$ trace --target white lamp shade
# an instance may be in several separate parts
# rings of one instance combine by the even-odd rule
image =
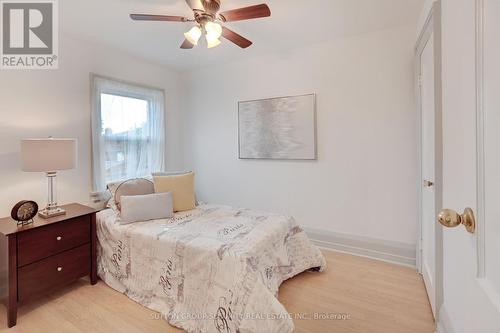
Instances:
[[[51,172],[60,170],[75,169],[77,162],[77,139],[72,139],[49,138],[45,139],[25,139],[21,140],[21,148],[22,170],[29,172]]]

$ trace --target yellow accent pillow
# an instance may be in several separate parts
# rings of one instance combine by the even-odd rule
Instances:
[[[184,174],[164,176],[155,176],[153,177],[155,192],[157,193],[172,192],[173,198],[173,206],[175,212],[190,210],[195,208],[194,174],[193,172]]]

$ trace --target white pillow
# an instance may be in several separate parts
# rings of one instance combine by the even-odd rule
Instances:
[[[120,219],[118,219],[118,223],[123,224],[127,224],[135,222],[139,222],[156,219],[169,218],[174,216],[173,211],[173,197],[171,192],[167,192],[165,193],[156,193],[143,195],[125,196],[121,196],[121,208]]]

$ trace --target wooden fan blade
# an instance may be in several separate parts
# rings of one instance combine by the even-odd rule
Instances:
[[[261,5],[256,5],[248,7],[232,10],[226,11],[219,14],[220,19],[225,22],[229,22],[245,20],[271,16],[271,12],[269,8],[266,4],[259,4]]]
[[[229,29],[225,27],[223,27],[222,33],[222,37],[223,37],[241,47],[242,48],[247,48],[252,45],[252,42],[249,40]]]
[[[164,21],[181,22],[185,22],[189,21],[189,19],[184,17],[178,16],[159,15],[139,14],[130,14],[130,18],[133,20],[146,21]]]
[[[204,11],[204,7],[201,1],[202,0],[186,0],[186,2],[191,9],[194,10],[200,10]]]
[[[186,39],[185,39],[181,46],[179,47],[182,49],[191,49],[195,46],[193,44]]]

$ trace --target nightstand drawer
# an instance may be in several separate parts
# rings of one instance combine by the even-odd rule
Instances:
[[[78,246],[90,242],[90,218],[88,215],[60,222],[33,230],[29,232],[23,232],[18,235],[18,266],[23,266],[61,252]]]
[[[26,266],[19,268],[18,273],[18,296],[19,302],[21,302],[48,292],[54,289],[62,286],[90,273],[90,244],[84,245],[64,252],[59,254]]]

